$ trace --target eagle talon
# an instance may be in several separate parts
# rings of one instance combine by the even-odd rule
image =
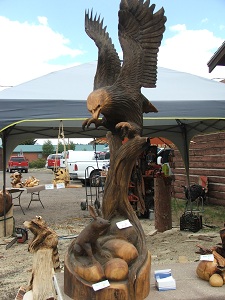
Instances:
[[[133,126],[128,122],[122,122],[118,123],[115,127],[117,131],[118,130],[120,132],[121,138],[127,137],[129,138],[133,138],[136,134],[137,136],[137,131],[135,127]]]
[[[87,119],[83,122],[82,127],[83,130],[85,130],[85,127],[89,128],[92,123],[95,124],[95,128],[97,128],[102,125],[102,121],[94,118],[90,118],[88,119]]]
[[[82,128],[84,131],[87,124],[89,119],[87,119],[83,122],[82,127]]]

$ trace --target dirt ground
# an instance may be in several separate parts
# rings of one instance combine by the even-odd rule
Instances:
[[[42,216],[51,228],[56,231],[59,237],[59,243],[58,245],[61,265],[63,269],[64,257],[67,249],[72,240],[71,236],[79,234],[81,231],[90,221],[89,213],[85,210],[81,210],[81,202],[85,202],[87,197],[89,205],[91,202],[90,190],[83,187],[79,181],[73,183],[76,187],[63,189],[45,190],[40,192],[41,199],[45,208],[42,207],[40,202],[32,202],[29,210],[27,207],[30,201],[30,194],[24,192],[21,197],[21,203],[24,209],[25,216],[18,205],[14,207],[14,211],[15,227],[23,227],[23,222],[28,221],[38,215]],[[194,252],[198,249],[196,245],[199,244],[205,247],[210,248],[220,242],[219,231],[205,228],[195,233],[188,231],[180,231],[179,224],[173,222],[173,229],[161,233],[157,233],[154,225],[154,220],[144,219],[139,219],[145,232],[147,246],[152,255],[152,265],[158,265],[162,269],[164,264],[173,263],[186,263],[199,260],[199,255]],[[32,255],[28,251],[28,243],[32,238],[32,233],[28,231],[28,240],[24,243],[16,243],[6,250],[7,242],[11,239],[5,238],[0,238],[0,300],[13,300],[20,286],[26,285],[31,275],[32,263]],[[51,171],[47,170],[33,170],[26,174],[23,173],[24,180],[33,175],[40,180],[40,184],[52,183],[53,175]],[[10,174],[7,172],[7,187],[10,187]],[[0,184],[2,187],[2,173],[0,173]],[[94,194],[92,199],[95,200]],[[14,204],[17,204],[16,199]]]

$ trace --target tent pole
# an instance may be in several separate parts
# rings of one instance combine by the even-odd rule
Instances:
[[[4,238],[6,235],[6,144],[7,136],[5,131],[3,131],[2,136],[3,155],[3,197],[4,201],[3,205],[4,215]]]
[[[182,123],[181,121],[177,119],[176,121],[181,130],[183,136],[184,150],[184,161],[187,178],[188,192],[188,205],[190,208],[190,209],[192,213],[192,204],[190,194],[190,184],[189,161],[189,145],[188,141],[187,132],[186,124]]]
[[[188,186],[188,187],[190,186],[189,169],[189,146],[188,142],[187,131],[186,124],[182,123],[180,120],[176,119],[176,121],[181,130],[183,138],[184,152],[184,158],[183,156],[185,168],[187,176]]]

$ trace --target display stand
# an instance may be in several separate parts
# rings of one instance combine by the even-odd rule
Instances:
[[[45,190],[45,186],[43,185],[39,185],[39,186],[27,188],[27,193],[31,193],[31,199],[28,205],[27,209],[29,209],[31,202],[35,201],[39,201],[44,209],[44,206],[40,198],[40,191]]]
[[[24,215],[25,215],[25,213],[22,207],[21,203],[21,199],[22,193],[27,189],[25,188],[7,188],[6,190],[12,195],[12,199],[14,206],[19,206],[21,209]],[[18,199],[18,203],[16,205],[13,200],[15,200]],[[16,193],[18,194],[13,196],[14,193]]]

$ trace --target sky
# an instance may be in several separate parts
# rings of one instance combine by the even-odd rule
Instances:
[[[93,10],[94,14],[100,15],[117,50],[122,59],[122,52],[118,38],[118,12],[120,0],[47,0],[0,0],[0,90],[23,83],[51,72],[92,61],[97,60],[97,48],[94,43],[85,33],[84,22],[85,10]],[[156,4],[155,12],[163,7],[167,18],[166,27],[158,57],[158,66],[185,72],[212,79],[225,79],[224,67],[217,67],[209,74],[207,63],[225,39],[225,0],[151,0],[151,4]]]

